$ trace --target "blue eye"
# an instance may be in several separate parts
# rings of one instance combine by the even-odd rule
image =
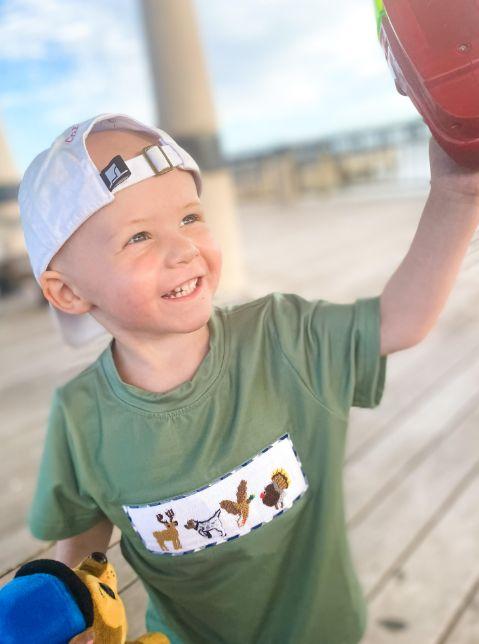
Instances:
[[[149,233],[145,231],[140,231],[142,232],[137,233],[131,237],[129,241],[128,240],[127,245],[129,244],[131,245],[132,240],[138,239],[137,238],[145,235],[149,235]]]
[[[200,216],[197,214],[192,213],[185,216],[182,221],[183,221],[189,217],[193,217],[194,218],[193,221],[197,221],[200,220]]]
[[[135,245],[136,241],[140,241],[146,237],[147,235],[149,239],[152,236],[146,231],[141,231],[132,236],[127,243],[127,245]],[[201,219],[200,215],[193,213],[185,216],[182,220],[181,226],[183,226],[185,221],[189,218],[192,218],[191,223],[195,221],[200,221]]]

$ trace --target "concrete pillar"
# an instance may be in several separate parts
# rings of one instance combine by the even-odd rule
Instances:
[[[204,54],[202,49],[192,0],[142,0],[142,14],[147,48],[152,74],[156,105],[158,126],[171,134],[180,145],[190,153],[200,166],[203,182],[202,200],[208,214],[213,232],[221,245],[223,253],[223,268],[218,293],[220,299],[233,299],[244,294],[246,283],[241,247],[239,226],[236,218],[234,186],[230,172],[226,168],[222,157],[217,130],[217,123]]]
[[[0,293],[3,291],[14,266],[22,256],[26,256],[26,250],[18,212],[17,195],[20,177],[8,146],[3,128],[0,123]]]
[[[10,150],[8,146],[3,128],[0,122],[0,184],[4,186],[8,184],[14,184],[19,182],[19,174],[15,166]]]

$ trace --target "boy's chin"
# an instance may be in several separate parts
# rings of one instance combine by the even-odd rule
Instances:
[[[170,334],[189,334],[198,331],[206,326],[213,312],[212,306],[202,307],[201,311],[196,310],[189,312],[185,312],[183,316],[173,319],[168,320],[164,319],[159,321],[157,327],[148,325],[143,328],[128,329],[124,329],[128,334],[140,337],[144,334],[154,336],[158,333],[158,337]]]

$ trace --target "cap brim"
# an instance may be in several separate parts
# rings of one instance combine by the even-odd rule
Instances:
[[[80,347],[102,336],[108,337],[110,335],[106,329],[95,320],[95,318],[88,313],[78,315],[63,313],[49,303],[49,308],[50,314],[64,342],[70,346],[75,347]]]

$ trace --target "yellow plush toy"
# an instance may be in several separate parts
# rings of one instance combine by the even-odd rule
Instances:
[[[96,552],[84,559],[80,565],[73,570],[89,590],[93,603],[94,618],[91,629],[94,634],[94,642],[101,644],[169,644],[170,640],[164,634],[158,633],[146,634],[133,641],[126,641],[127,629],[127,620],[123,603],[118,593],[117,577],[113,566],[108,561],[106,555]],[[79,640],[75,638],[72,643],[78,644]]]
[[[170,644],[170,639],[161,633],[148,633],[133,641],[126,642],[127,620],[123,603],[118,593],[117,577],[113,566],[109,563],[105,554],[100,552],[94,552],[73,569],[61,562],[50,559],[41,559],[28,562],[19,568],[14,578],[0,589],[0,641],[4,644],[24,644],[28,643],[43,644],[86,644],[92,641],[96,644]]]

